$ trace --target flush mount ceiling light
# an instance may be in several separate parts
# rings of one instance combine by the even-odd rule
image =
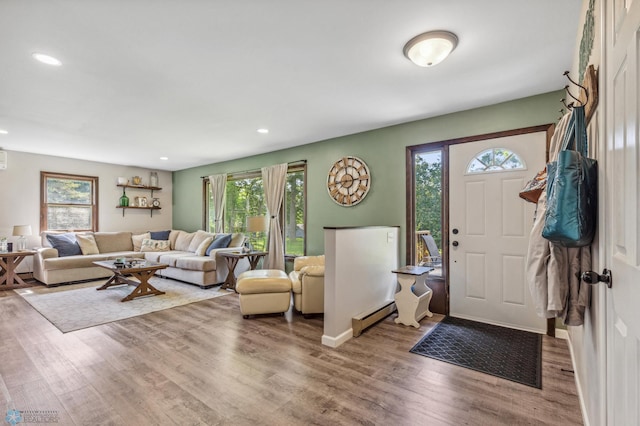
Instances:
[[[1,129],[0,130],[0,134],[5,135],[9,133],[7,130]]]
[[[49,55],[43,54],[44,53],[34,52],[36,53],[32,53],[32,57],[38,61],[45,64],[53,66],[61,66],[62,62],[56,58]]]
[[[418,66],[425,67],[433,66],[443,61],[457,46],[458,40],[456,35],[447,31],[431,31],[419,35],[411,39],[404,47],[404,55]]]
[[[256,132],[263,134],[268,134],[269,132],[270,131],[266,128],[260,128],[256,130],[258,131]]]
[[[165,161],[169,160],[168,159],[168,157],[162,156],[164,157],[160,157],[159,159]]]

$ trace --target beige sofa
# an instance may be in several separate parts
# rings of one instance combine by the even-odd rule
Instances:
[[[170,278],[205,287],[210,287],[224,282],[228,273],[227,262],[219,253],[226,251],[239,251],[244,243],[244,234],[233,234],[228,247],[212,249],[208,255],[204,255],[204,250],[217,235],[201,231],[190,233],[180,230],[172,230],[169,236],[168,247],[163,247],[161,251],[139,251],[149,249],[139,245],[150,234],[135,234],[131,232],[111,232],[77,233],[92,236],[97,248],[87,253],[98,251],[93,254],[83,254],[60,257],[47,238],[47,231],[42,234],[42,248],[38,249],[34,257],[34,278],[48,286],[53,286],[68,283],[109,277],[111,272],[92,263],[101,260],[113,260],[120,257],[140,258],[170,265],[165,269],[157,271],[156,275]],[[235,270],[236,276],[250,268],[248,259],[241,259]]]

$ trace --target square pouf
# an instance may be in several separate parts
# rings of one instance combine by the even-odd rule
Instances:
[[[242,273],[238,277],[236,286],[236,290],[239,294],[240,307],[243,318],[248,318],[249,315],[264,314],[283,313],[288,311],[290,307],[291,293],[291,281],[285,272],[278,270],[251,270]]]

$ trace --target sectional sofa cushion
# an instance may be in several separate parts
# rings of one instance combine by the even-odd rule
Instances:
[[[52,247],[56,249],[59,257],[64,257],[77,255],[81,255],[82,251],[79,244],[77,242],[75,233],[66,233],[64,234],[47,234],[46,237]]]
[[[195,233],[189,233],[182,231],[181,230],[176,239],[175,246],[175,250],[182,251],[189,251],[189,246],[195,235]]]
[[[100,253],[105,253],[129,251],[133,251],[132,232],[94,232],[94,237]]]
[[[203,271],[207,272],[216,270],[216,261],[215,257],[197,256],[182,256],[174,259],[175,261],[174,266],[181,269],[188,270],[199,271]]]
[[[87,255],[98,254],[99,252],[94,236],[91,234],[76,234],[76,239],[81,249],[83,255]]]

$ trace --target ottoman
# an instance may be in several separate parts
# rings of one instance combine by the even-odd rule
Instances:
[[[236,290],[239,294],[240,307],[243,317],[247,319],[249,315],[263,314],[283,313],[288,311],[290,307],[291,293],[291,281],[285,272],[278,270],[250,270],[239,275],[237,279]]]

